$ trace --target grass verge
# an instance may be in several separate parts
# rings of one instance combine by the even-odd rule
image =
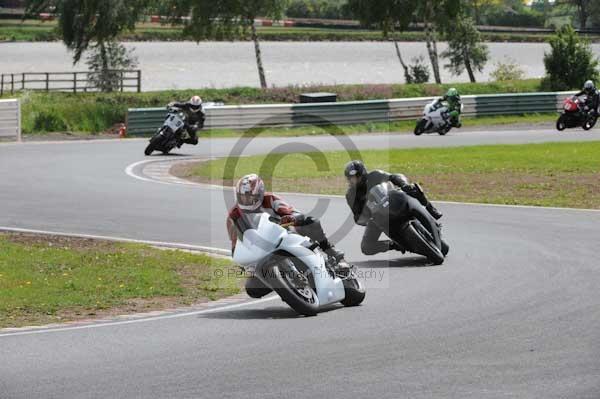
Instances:
[[[168,308],[217,299],[238,293],[240,280],[227,271],[233,267],[229,260],[181,251],[162,250],[143,245],[117,243],[85,239],[0,232],[0,328],[43,324]],[[224,274],[220,275],[219,270],[227,270]]]
[[[91,134],[105,132],[124,122],[128,108],[161,107],[176,99],[186,99],[195,94],[201,95],[206,101],[221,101],[229,105],[240,104],[295,103],[302,92],[324,91],[338,93],[338,101],[353,101],[382,99],[439,96],[451,86],[456,87],[463,95],[476,94],[521,93],[539,91],[540,80],[534,79],[517,81],[478,83],[462,83],[439,85],[432,84],[326,85],[275,87],[264,90],[257,88],[243,87],[224,89],[172,90],[138,93],[68,93],[22,92],[14,94],[5,93],[4,98],[18,97],[22,100],[23,130],[24,134],[42,134],[50,132],[79,132]]]
[[[401,149],[362,151],[360,154],[369,168],[404,173],[414,181],[421,182],[433,200],[442,200],[467,202],[587,208],[600,209],[600,141],[584,142],[513,145],[474,146],[453,148]],[[273,179],[266,179],[269,190],[329,194],[344,194],[347,185],[343,176],[343,165],[350,159],[346,152],[329,152],[324,154],[328,166],[325,171],[319,171],[311,158],[306,154],[289,154],[280,159],[279,155],[246,157],[238,158],[236,170],[225,170],[226,160],[222,159],[177,168],[173,171],[182,177],[197,181],[231,185],[232,181],[245,174],[273,169]]]
[[[330,28],[324,27],[258,27],[259,38],[264,41],[387,41],[381,31],[375,30]],[[0,41],[54,41],[61,40],[60,34],[56,28],[56,22],[43,22],[35,20],[0,20]],[[142,23],[137,25],[135,31],[122,33],[120,39],[126,41],[178,41],[193,40],[189,35],[185,35],[181,27],[151,23]],[[546,42],[551,35],[530,33],[532,34],[493,32],[482,32],[482,40],[492,42]],[[397,33],[393,35],[398,41],[425,41],[424,33],[415,31]],[[596,41],[600,40],[600,36],[586,36],[589,40]],[[249,36],[238,39],[241,40],[250,40]]]

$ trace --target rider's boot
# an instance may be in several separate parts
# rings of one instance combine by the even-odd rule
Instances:
[[[389,249],[387,250],[393,250],[398,251],[404,254],[406,252],[406,248],[400,244],[390,240],[389,243]]]
[[[435,208],[435,206],[430,202],[427,203],[426,208],[427,210],[434,219],[439,220],[441,217],[442,219],[443,214]]]

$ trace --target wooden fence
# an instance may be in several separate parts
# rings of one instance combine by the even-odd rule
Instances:
[[[4,74],[0,75],[0,96],[10,92],[12,94],[18,91],[31,90],[76,92],[92,92],[99,91],[94,78],[95,72],[45,72],[10,74]],[[141,93],[141,70],[117,70],[109,72],[114,72],[116,77],[115,90],[123,92],[134,90]]]

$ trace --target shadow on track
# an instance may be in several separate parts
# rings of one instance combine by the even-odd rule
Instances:
[[[216,319],[243,320],[256,320],[279,319],[287,320],[288,319],[297,319],[304,318],[307,316],[300,315],[283,303],[282,306],[273,306],[261,309],[244,309],[215,312],[199,315],[199,318]],[[320,310],[319,313],[324,313],[343,308],[343,305],[331,305]]]
[[[409,268],[434,267],[439,267],[434,265],[426,258],[418,256],[420,257],[409,257],[394,259],[381,259],[369,261],[353,262],[353,264],[360,268]]]

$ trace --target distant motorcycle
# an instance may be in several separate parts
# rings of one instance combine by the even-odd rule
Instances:
[[[390,181],[373,187],[368,193],[366,205],[370,212],[372,220],[390,239],[410,252],[425,256],[434,264],[438,265],[443,263],[450,247],[441,237],[441,226],[417,200],[395,187]]]
[[[186,135],[188,135],[186,128],[186,115],[177,108],[168,108],[168,114],[163,124],[151,139],[145,150],[145,155],[147,156],[151,155],[154,151],[160,151],[164,154],[168,154],[173,148],[181,146]]]
[[[437,100],[433,100],[424,107],[423,116],[422,118],[418,120],[413,133],[418,136],[424,133],[437,133],[440,135],[445,135],[453,128],[449,121],[450,117],[448,108],[441,102]],[[461,103],[461,113],[463,108]]]
[[[250,297],[259,298],[274,291],[292,308],[300,314],[311,316],[316,315],[323,306],[338,302],[346,306],[357,306],[364,300],[365,290],[352,267],[334,270],[326,254],[320,250],[319,246],[308,238],[287,230],[277,218],[270,217],[267,213],[246,213],[235,222],[241,234],[234,252],[233,261],[252,275],[246,285],[246,290]]]
[[[574,128],[581,127],[585,130],[589,130],[595,126],[598,116],[591,112],[586,105],[586,97],[580,98],[573,96],[564,100],[563,109],[556,123],[557,130],[562,131],[568,128]]]

